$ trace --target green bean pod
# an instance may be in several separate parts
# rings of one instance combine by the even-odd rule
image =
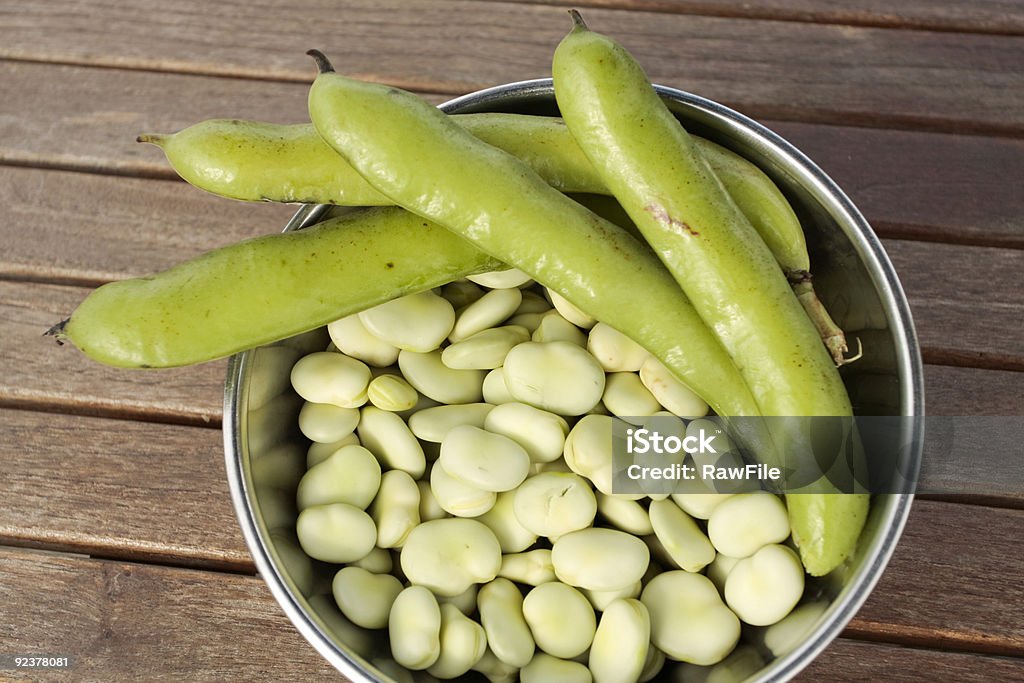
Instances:
[[[138,139],[161,147],[175,171],[190,184],[220,196],[249,201],[268,201],[359,206],[392,205],[392,201],[376,190],[322,140],[311,124],[283,125],[233,119],[215,119],[199,123],[170,135],[144,134]],[[453,115],[453,120],[480,139],[520,158],[551,185],[563,192],[609,194],[609,190],[559,118],[495,113]],[[782,268],[788,272],[806,272],[810,267],[803,232],[796,215],[776,185],[757,167],[730,150],[702,138],[694,138],[719,178],[773,251]]]
[[[50,331],[57,339],[70,341],[92,359],[118,367],[172,367],[204,362],[304,332],[404,294],[425,290],[464,276],[506,267],[448,231],[393,206],[346,214],[301,231],[263,236],[214,250],[154,276],[111,282],[93,291],[66,320]]]
[[[439,223],[498,259],[521,270],[557,292],[591,316],[607,323],[645,347],[675,372],[677,377],[724,415],[758,415],[756,405],[736,366],[657,259],[632,236],[555,190],[519,159],[474,137],[445,114],[415,95],[382,85],[356,81],[335,73],[321,53],[311,51],[321,71],[309,92],[309,112],[320,136],[382,193],[409,210]]]
[[[311,124],[285,125],[234,119],[213,119],[198,123],[173,134],[141,134],[136,140],[159,146],[176,172],[191,185],[220,196],[247,201],[265,201],[353,206],[377,206],[394,204],[374,189],[353,169],[342,161],[317,135]]]
[[[320,139],[311,124],[282,125],[233,119],[206,120],[172,135],[144,134],[137,139],[161,146],[173,168],[189,183],[218,195],[246,201],[269,201],[360,206],[386,205],[392,203],[366,181]],[[695,142],[730,195],[772,251],[837,364],[843,364],[847,345],[841,329],[833,322],[817,298],[810,281],[809,260],[802,228],[787,200],[767,175],[753,164],[732,151],[694,135]],[[520,158],[554,187],[568,193],[609,193],[605,184],[559,118],[495,113],[454,115],[453,119],[479,138]]]
[[[583,192],[597,194],[612,194],[605,181],[583,152],[561,119],[513,114],[466,114],[452,117],[479,139],[504,150],[523,160],[551,185],[564,192]],[[759,168],[731,150],[695,135],[694,141],[727,191],[771,249],[779,264],[786,273],[808,273],[810,266],[803,229],[791,206],[774,182]]]
[[[577,13],[573,12],[575,27],[556,49],[553,66],[556,100],[569,129],[614,194],[688,296],[706,324],[714,330],[744,375],[764,416],[850,416],[852,411],[846,390],[829,355],[770,251],[713,173],[695,142],[661,101],[640,65],[617,42],[587,29]],[[815,503],[791,505],[791,524],[806,567],[813,573],[828,573],[852,552],[864,521],[869,499],[861,495],[803,494],[816,496]],[[776,433],[776,444],[784,453],[792,443],[790,434]]]

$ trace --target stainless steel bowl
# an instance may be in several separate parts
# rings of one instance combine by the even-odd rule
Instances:
[[[805,226],[819,293],[843,329],[869,340],[862,360],[844,369],[843,376],[858,415],[923,416],[923,379],[919,350],[907,302],[890,261],[868,223],[835,183],[795,147],[759,124],[717,103],[677,90],[659,87],[660,94],[687,129],[734,150],[766,171],[789,198]],[[325,348],[326,336],[321,330],[240,354],[232,358],[227,375],[224,412],[224,433],[227,470],[234,506],[257,568],[285,613],[310,644],[341,672],[355,681],[391,680],[370,662],[374,645],[365,634],[345,623],[330,597],[330,572],[301,553],[294,535],[294,488],[304,469],[306,442],[294,426],[301,401],[291,390],[288,379],[291,364],[305,351]],[[845,569],[808,586],[830,600],[830,606],[798,646],[768,663],[755,678],[759,681],[789,680],[823,650],[853,616],[876,583],[894,549],[908,514],[913,492],[909,485],[895,494],[876,495],[857,554]],[[455,99],[440,106],[448,114],[492,111],[557,115],[551,79],[504,84]],[[302,206],[285,229],[298,229],[320,221],[330,209],[325,206]],[[903,452],[905,472],[915,472],[922,456],[919,444]],[[906,421],[910,442],[921,444],[920,421]]]

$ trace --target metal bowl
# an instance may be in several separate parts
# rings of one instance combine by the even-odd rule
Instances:
[[[843,377],[858,415],[923,416],[923,379],[919,351],[909,308],[891,263],[866,220],[833,181],[796,148],[763,126],[717,103],[680,91],[658,86],[661,96],[687,129],[735,151],[763,169],[787,195],[805,226],[819,294],[840,325],[852,334],[870,340],[863,359],[844,369]],[[226,466],[234,506],[256,565],[278,603],[302,635],[338,670],[354,681],[393,680],[371,663],[377,644],[364,632],[346,622],[331,599],[329,566],[311,560],[301,552],[294,534],[296,483],[304,470],[307,442],[295,428],[301,400],[291,390],[288,377],[291,365],[303,352],[323,349],[328,338],[321,330],[237,355],[231,361],[227,375],[224,414]],[[893,493],[874,496],[870,516],[855,557],[843,568],[807,588],[831,600],[828,608],[796,647],[768,662],[753,678],[759,681],[786,681],[803,668],[837,636],[868,596],[892,554],[908,514],[913,491],[911,483]],[[509,112],[544,115],[558,115],[550,78],[502,85],[452,100],[439,107],[448,113]],[[920,420],[905,421],[913,447],[903,450],[904,471],[916,472],[921,456]],[[285,229],[298,229],[318,222],[330,211],[326,206],[302,206]]]

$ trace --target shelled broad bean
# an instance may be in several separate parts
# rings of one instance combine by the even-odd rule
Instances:
[[[803,572],[796,554],[783,544],[790,535],[783,502],[773,494],[677,494],[673,497],[612,494],[610,428],[615,417],[678,416],[680,433],[707,414],[710,408],[625,335],[572,309],[563,299],[515,273],[502,272],[394,300],[330,324],[330,350],[310,353],[294,363],[292,387],[306,400],[299,427],[312,442],[298,492],[298,538],[306,555],[338,566],[332,590],[337,607],[355,629],[387,629],[388,652],[373,652],[382,671],[423,670],[436,678],[453,678],[473,669],[491,680],[543,680],[648,681],[670,660],[682,662],[679,673],[703,677],[711,667],[734,669],[760,663],[758,649],[739,642],[744,627],[781,625],[803,596]],[[469,343],[501,334],[500,343]],[[537,315],[536,326],[516,323]],[[747,627],[750,640],[762,633]]]

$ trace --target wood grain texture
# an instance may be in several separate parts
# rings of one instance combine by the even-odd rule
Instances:
[[[868,600],[848,627],[847,634],[886,640],[897,639],[903,643],[1024,657],[1024,622],[1020,618],[1024,602],[1024,585],[1016,577],[1024,576],[1024,556],[1021,552],[1021,531],[1024,527],[1024,511],[916,500],[892,560]]]
[[[6,652],[63,653],[75,658],[74,669],[31,676],[33,680],[74,681],[301,681],[338,679],[338,674],[295,631],[260,579],[256,577],[64,556],[0,547],[0,640]]]
[[[62,65],[0,62],[0,78],[5,90],[20,91],[19,97],[0,101],[0,138],[3,142],[2,160],[6,163],[43,166],[109,173],[124,173],[169,179],[176,177],[157,147],[136,142],[138,134],[174,132],[206,118],[254,118],[279,123],[308,122],[306,99],[308,84],[278,83],[78,67]]]
[[[967,4],[951,1],[913,0],[893,3],[882,0],[854,0],[841,2],[814,0],[761,0],[755,3],[738,0],[583,0],[577,3],[570,0],[515,0],[537,4],[560,4],[569,7],[594,7],[731,17],[742,17],[763,19],[933,30],[1018,35],[1024,32],[1024,8],[1014,0],[980,0]]]
[[[0,457],[5,467],[0,483],[0,543],[53,548],[66,551],[173,564],[188,564],[250,572],[254,570],[230,503],[225,473],[223,441],[220,430],[140,422],[0,409],[3,438],[0,442]]]
[[[69,172],[0,166],[0,218],[3,222],[0,276],[7,278],[95,286],[111,280],[149,275],[215,248],[260,235],[279,232],[297,207],[279,204],[255,204],[223,199],[200,191],[182,182],[149,180]]]
[[[926,401],[926,414],[932,416],[1015,415],[1024,415],[1024,373],[926,364],[924,368]]]
[[[328,0],[306,3],[300,15],[278,17],[261,5],[231,0],[211,8],[200,0],[174,0],[162,3],[95,2],[86,9],[71,0],[28,4],[5,0],[0,7],[0,56],[18,60],[86,64],[309,83],[313,70],[303,53],[313,45],[334,56],[344,73],[431,92],[462,93],[487,85],[549,75],[552,50],[569,28],[564,7],[455,0],[390,0],[386,2],[350,2],[341,8]],[[591,26],[618,39],[636,55],[654,81],[697,92],[759,117],[1023,135],[1024,125],[1015,113],[1024,108],[1024,75],[1018,68],[1024,55],[1024,41],[1014,37],[961,34],[952,46],[946,33],[595,9],[586,13]]]
[[[884,681],[896,683],[929,683],[937,680],[970,683],[987,683],[993,681],[1015,681],[1024,677],[1024,663],[1017,659],[885,645],[841,638],[830,644],[826,650],[796,677],[796,681],[809,682],[832,681]]]
[[[172,132],[209,117],[239,117],[288,123],[306,120],[304,85],[28,63],[0,62],[0,82],[20,96],[0,104],[9,116],[0,117],[0,163],[168,179],[176,177],[157,148],[133,141],[139,132]],[[1005,178],[1024,176],[1024,140],[862,128],[765,120],[764,124],[780,133],[808,155],[839,183],[882,236],[1022,248],[1024,244],[1024,195]],[[80,213],[114,221],[179,220],[158,210],[181,203],[180,213],[201,210],[212,224],[243,219],[247,210],[221,202],[205,202],[173,188],[59,174],[52,175],[0,168],[0,196],[5,211],[32,230],[36,222],[59,218],[71,221]],[[56,103],[50,91],[37,85],[57,72],[62,82],[60,100]],[[254,219],[270,213],[270,209],[251,209]],[[105,93],[102,104],[95,101],[96,92]],[[445,98],[429,94],[434,102]],[[149,213],[137,218],[133,211]]]
[[[0,640],[8,650],[67,654],[76,660],[72,670],[31,676],[34,681],[90,681],[135,680],[160,681],[344,680],[298,635],[258,578],[184,569],[98,560],[0,547],[0,567],[6,580],[0,586]],[[803,681],[853,681],[868,680],[933,681],[938,673],[944,680],[970,681],[1016,680],[1023,669],[1021,660],[878,644],[841,638],[833,642],[797,679]]]
[[[1021,275],[1024,271],[1024,251],[927,243],[899,240],[885,240],[884,245],[907,294],[926,362],[1024,371],[1024,341],[1020,337],[1021,321],[1024,317],[1024,292],[1021,288]]]
[[[60,346],[43,334],[48,328],[67,316],[87,293],[87,289],[0,280],[0,354],[5,364],[0,386],[0,404],[63,412],[174,422],[215,427],[219,425],[227,363],[218,361],[181,369],[131,370],[107,367],[89,359],[72,346]]]
[[[766,124],[795,145],[835,180],[881,235],[909,239],[1024,248],[1024,194],[1010,189],[1009,177],[1024,177],[1024,141],[1013,139],[776,122]]]

